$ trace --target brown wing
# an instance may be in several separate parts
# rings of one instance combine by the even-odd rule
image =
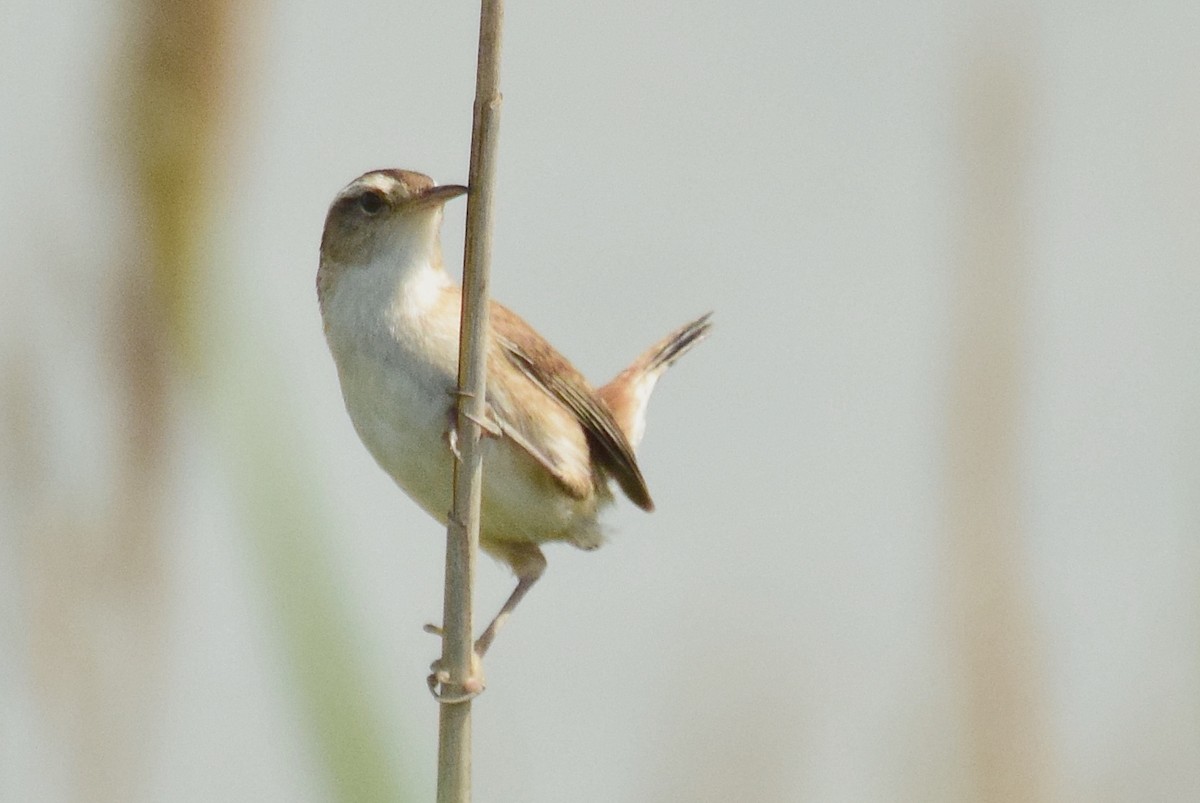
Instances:
[[[608,408],[579,372],[561,355],[516,314],[494,301],[491,307],[491,323],[496,343],[510,363],[550,396],[564,406],[580,423],[597,462],[614,478],[631,501],[648,511],[653,509],[653,502],[637,463],[632,447]]]

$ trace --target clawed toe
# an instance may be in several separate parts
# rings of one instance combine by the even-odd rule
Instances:
[[[481,654],[473,650],[470,675],[460,684],[452,684],[449,671],[443,667],[441,659],[436,660],[430,665],[431,673],[426,679],[431,693],[438,702],[444,704],[454,704],[468,701],[482,693],[486,687],[486,683],[482,667]],[[441,637],[445,634],[443,628],[428,622],[423,628],[425,632]]]
[[[435,660],[431,665],[431,673],[426,679],[431,693],[440,704],[453,704],[467,702],[482,693],[486,687],[486,683],[479,654],[473,653],[470,675],[459,685],[451,683],[449,671],[443,668],[441,659]]]

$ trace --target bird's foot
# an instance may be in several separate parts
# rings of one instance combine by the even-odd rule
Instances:
[[[505,433],[502,427],[498,422],[487,416],[480,418],[467,413],[466,418],[480,426],[482,437],[502,438]],[[459,445],[459,439],[456,413],[452,408],[449,417],[449,423],[446,433],[447,444],[455,460],[461,462],[462,457]]]
[[[431,673],[426,679],[431,693],[440,704],[453,704],[467,702],[482,693],[486,687],[486,680],[483,670],[481,656],[473,648],[469,675],[460,683],[452,683],[450,671],[443,666],[442,658],[436,660],[430,665]],[[428,624],[423,628],[426,632],[440,636],[444,635],[442,629],[432,624]]]

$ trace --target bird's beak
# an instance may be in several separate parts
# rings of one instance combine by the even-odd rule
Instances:
[[[441,185],[428,188],[415,197],[409,202],[414,205],[424,206],[439,206],[454,198],[468,193],[468,187],[460,185]]]

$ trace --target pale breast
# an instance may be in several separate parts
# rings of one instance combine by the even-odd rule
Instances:
[[[444,522],[450,506],[451,456],[446,437],[452,400],[446,379],[425,367],[406,362],[402,359],[385,359],[360,354],[346,356],[338,365],[346,407],[359,437],[380,466],[427,512]]]
[[[358,435],[375,460],[421,507],[444,524],[452,503],[452,458],[447,435],[451,422],[457,366],[457,288],[443,288],[432,305],[416,304],[417,294],[411,293],[389,304],[360,303],[379,296],[357,293],[358,304],[354,309],[338,308],[345,299],[334,293],[327,318],[327,337],[337,366],[345,403]],[[600,544],[600,533],[596,518],[598,503],[612,499],[607,493],[592,493],[582,499],[566,494],[546,468],[507,438],[487,436],[484,443],[484,479],[481,542],[566,540],[586,549]],[[588,467],[586,456],[571,454],[574,461]],[[578,447],[587,450],[580,434]]]

